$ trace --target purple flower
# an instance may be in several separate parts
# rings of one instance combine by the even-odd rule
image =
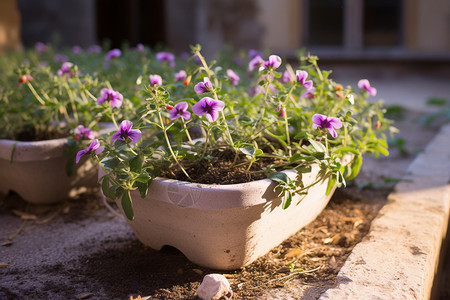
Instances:
[[[173,54],[169,52],[160,52],[156,54],[157,61],[158,60],[162,62],[166,61],[169,62],[169,63],[171,67],[175,67],[175,58],[174,54]]]
[[[40,42],[37,42],[35,45],[35,51],[39,53],[45,52],[47,51],[47,47],[44,43]]]
[[[92,45],[88,47],[87,52],[90,53],[100,53],[102,50],[101,46],[97,45]]]
[[[82,125],[78,125],[74,130],[74,140],[79,140],[83,138],[90,139],[90,140],[94,139],[94,135],[92,130],[88,128],[86,128]]]
[[[77,45],[76,45],[72,47],[72,53],[77,54],[81,54],[83,51],[81,47]]]
[[[334,138],[338,137],[337,136],[335,129],[338,129],[342,127],[342,123],[341,122],[338,118],[332,117],[327,117],[324,115],[319,114],[315,114],[312,118],[313,125],[312,125],[314,129],[317,129],[318,127],[322,128],[326,128],[332,136]]]
[[[259,68],[264,62],[264,61],[261,56],[258,55],[251,60],[250,61],[248,66],[249,70],[249,71],[253,71],[255,68]]]
[[[150,82],[152,86],[157,85],[162,85],[162,79],[160,75],[154,74],[156,75],[149,75]]]
[[[79,151],[76,156],[76,163],[79,163],[80,158],[84,155],[92,151],[94,151],[97,155],[101,153],[104,149],[104,146],[100,146],[98,139],[94,139],[86,149],[82,150]]]
[[[61,54],[56,54],[53,59],[55,63],[56,62],[66,62],[70,59],[65,55]]]
[[[137,46],[136,45],[138,51],[143,52],[144,52],[145,48],[145,47],[142,43],[138,43]]]
[[[180,70],[179,72],[175,73],[175,80],[179,81],[184,80],[187,76],[186,71],[184,70]]]
[[[101,90],[101,94],[99,98],[97,98],[97,105],[98,103],[100,105],[106,101],[110,102],[111,107],[119,107],[122,105],[123,99],[123,95],[118,92],[110,89],[104,88]]]
[[[291,75],[289,71],[285,70],[281,78],[280,79],[281,82],[284,83],[293,82],[294,80]]]
[[[258,86],[253,87],[248,90],[248,93],[250,97],[253,97],[261,93],[262,91],[262,90],[261,86],[257,85]]]
[[[304,98],[305,97],[309,99],[313,99],[314,97],[315,89],[316,91],[315,87],[312,87],[308,89],[301,95],[301,98]]]
[[[115,58],[119,58],[120,57],[122,53],[120,49],[119,49],[116,48],[111,50],[106,54],[105,59],[106,60],[110,60]]]
[[[254,49],[250,49],[248,52],[248,56],[249,60],[251,60],[255,58],[257,56],[258,56],[262,57],[262,54],[258,51]]]
[[[206,97],[204,98],[203,98],[194,105],[192,109],[195,114],[199,116],[205,114],[208,121],[210,122],[214,122],[218,119],[219,115],[219,113],[218,112],[223,110],[225,106],[224,102],[219,100],[215,100],[211,98],[207,97]]]
[[[205,77],[203,78],[204,82],[200,82],[194,86],[194,91],[198,94],[202,94],[206,92],[208,92],[212,89],[212,85],[210,79],[207,77]]]
[[[187,111],[188,106],[187,102],[180,102],[175,105],[171,111],[170,109],[171,120],[174,120],[180,117],[182,117],[186,120],[189,120],[191,117],[191,113]]]
[[[358,87],[363,90],[365,90],[372,96],[376,96],[377,92],[376,88],[370,86],[370,82],[366,79],[361,79],[358,83]]]
[[[264,68],[268,69],[271,68],[275,69],[279,67],[280,66],[282,61],[280,57],[276,55],[271,55],[270,57],[269,55],[269,60],[264,62]]]
[[[72,77],[74,75],[72,71],[73,64],[69,62],[64,62],[59,70],[57,71],[57,75],[60,76],[66,75],[70,77]]]
[[[233,70],[229,69],[227,70],[227,74],[228,78],[232,81],[232,84],[236,86],[238,83],[240,79],[240,78]]]
[[[135,143],[139,142],[140,138],[141,139],[142,135],[141,131],[137,129],[131,129],[133,124],[131,121],[125,120],[121,122],[119,130],[111,136],[111,141],[115,141],[119,139],[125,141],[129,138]]]
[[[296,73],[297,78],[300,83],[307,89],[309,89],[313,86],[313,82],[310,80],[306,80],[307,76],[308,78],[308,73],[305,71],[301,70],[297,70]]]

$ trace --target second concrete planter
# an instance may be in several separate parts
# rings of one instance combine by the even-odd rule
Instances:
[[[332,193],[325,195],[327,180],[311,187],[307,195],[295,196],[292,205],[284,211],[281,206],[282,201],[273,190],[276,185],[272,180],[265,179],[247,183],[227,185],[208,185],[158,178],[153,181],[149,189],[147,197],[143,199],[137,191],[131,192],[135,219],[128,222],[138,239],[143,243],[158,250],[167,245],[177,248],[190,260],[196,264],[214,269],[225,270],[236,269],[251,263],[316,218],[328,203]],[[312,172],[303,176],[305,186],[315,181],[319,170],[319,166],[313,166]],[[287,171],[288,176],[293,178],[296,174],[292,171]],[[116,201],[120,208],[120,198]]]
[[[85,159],[80,164],[76,166],[72,175],[68,176],[66,173],[66,168],[67,158],[64,154],[64,149],[69,141],[65,138],[32,142],[19,142],[12,140],[0,140],[0,193],[5,194],[11,190],[19,194],[25,201],[35,204],[46,204],[57,203],[86,190],[98,186],[96,179],[97,167]]]

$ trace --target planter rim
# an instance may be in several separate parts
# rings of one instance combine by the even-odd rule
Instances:
[[[274,190],[277,184],[272,180],[267,178],[244,183],[232,184],[208,184],[194,183],[172,179],[158,177],[153,180],[149,188],[147,198],[150,197],[152,200],[165,202],[179,206],[205,210],[215,210],[239,208],[263,204],[267,204],[271,201],[279,197],[279,196]],[[295,178],[297,171],[290,170],[281,171],[286,174],[291,178]],[[139,191],[133,191],[134,197],[141,197]],[[151,196],[154,194],[161,195],[157,199]],[[100,176],[103,170],[99,169]]]
[[[7,139],[0,139],[0,159],[9,160],[12,158],[12,162],[26,162],[46,160],[54,158],[58,158],[64,156],[64,148],[68,141],[67,136],[62,138],[36,141],[19,141]],[[96,134],[101,135],[109,132],[114,128],[114,125],[109,123],[98,123],[102,128]],[[15,146],[13,157],[12,152]]]

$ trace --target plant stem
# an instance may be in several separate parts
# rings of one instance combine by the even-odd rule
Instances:
[[[170,143],[162,117],[159,105],[157,100],[155,97],[156,102],[156,106],[158,114],[159,119],[162,129],[167,145],[171,155],[175,161],[182,171],[190,181],[192,181],[191,177],[189,175],[180,163],[174,153]]]
[[[264,116],[265,114],[266,105],[269,88],[270,82],[269,82],[272,72],[272,70],[269,70],[269,72],[266,76],[267,80],[265,88],[264,96],[263,101],[263,106],[260,112],[260,119],[257,128],[258,131],[262,125]]]
[[[36,98],[41,104],[41,105],[45,106],[45,102],[43,100],[38,94],[32,85],[29,81],[27,81],[27,85],[32,92],[33,94]]]
[[[191,137],[189,132],[186,126],[186,125],[185,121],[183,117],[181,117],[183,127],[186,133],[186,135],[188,139],[191,144],[194,144]]]
[[[205,140],[204,146],[201,158],[199,159],[201,160],[203,159],[206,153],[208,141],[209,141],[210,129],[209,127],[208,127]]]

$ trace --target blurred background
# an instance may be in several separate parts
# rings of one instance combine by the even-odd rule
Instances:
[[[343,83],[354,81],[358,76],[387,80],[394,77],[430,75],[438,79],[450,78],[450,0],[224,0],[14,0],[0,0],[0,53],[10,49],[20,49],[24,47],[33,47],[37,42],[50,43],[59,47],[70,47],[77,45],[85,48],[91,45],[108,43],[109,48],[120,47],[125,43],[132,47],[139,43],[160,49],[168,49],[178,54],[189,50],[189,44],[201,43],[205,57],[212,58],[217,51],[224,48],[269,50],[282,56],[295,58],[297,49],[304,49],[320,57],[321,66],[335,70],[335,74],[342,74]],[[410,88],[417,87],[415,81]]]

